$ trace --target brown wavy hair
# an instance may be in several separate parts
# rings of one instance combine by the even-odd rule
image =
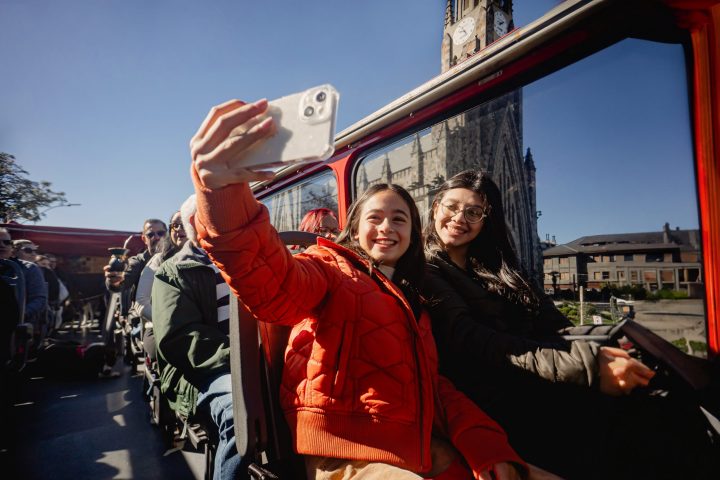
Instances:
[[[376,194],[386,191],[392,191],[399,195],[408,206],[410,212],[411,226],[410,244],[407,250],[398,261],[395,270],[395,275],[404,280],[411,283],[415,290],[421,286],[425,268],[425,256],[423,251],[422,230],[421,218],[417,207],[411,195],[402,187],[396,184],[376,184],[365,190],[350,208],[346,224],[338,236],[335,242],[354,251],[364,258],[369,260],[372,267],[378,265],[364,251],[355,237],[359,230],[360,214],[365,203]]]

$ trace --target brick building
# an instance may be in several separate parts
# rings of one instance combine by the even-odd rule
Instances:
[[[600,289],[605,285],[640,285],[651,292],[659,289],[686,290],[692,297],[699,294],[702,274],[699,230],[671,230],[666,222],[662,231],[654,232],[585,236],[566,244],[553,246],[543,251],[544,286],[547,292],[568,290],[573,291],[582,285],[589,289]]]

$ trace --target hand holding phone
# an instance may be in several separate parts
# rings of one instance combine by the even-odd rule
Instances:
[[[274,135],[259,142],[244,152],[240,165],[245,168],[256,169],[272,168],[284,165],[326,160],[334,151],[335,126],[339,96],[338,92],[328,83],[291,95],[280,98],[269,102],[266,115],[273,118],[276,130]]]

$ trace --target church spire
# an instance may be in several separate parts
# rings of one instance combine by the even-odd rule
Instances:
[[[525,166],[527,170],[537,171],[536,170],[536,169],[531,151],[532,150],[528,147],[526,152],[525,159]]]
[[[445,27],[446,27],[450,26],[453,22],[453,0],[447,0],[446,2],[445,15]]]

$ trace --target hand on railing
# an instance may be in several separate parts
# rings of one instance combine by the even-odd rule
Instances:
[[[619,396],[624,394],[628,394],[635,388],[639,386],[647,386],[650,380],[655,376],[655,372],[639,361],[633,358],[624,350],[620,348],[608,347],[600,347],[599,360],[600,390],[604,393],[615,396]]]

